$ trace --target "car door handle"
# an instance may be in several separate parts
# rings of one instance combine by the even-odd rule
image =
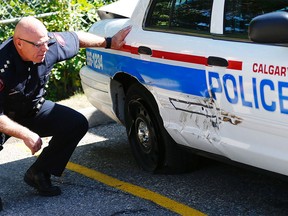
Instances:
[[[208,58],[208,65],[214,66],[227,67],[228,67],[228,61],[225,59],[220,57],[210,56]]]
[[[149,47],[141,46],[138,48],[138,54],[150,55],[151,56],[152,55],[152,51]]]

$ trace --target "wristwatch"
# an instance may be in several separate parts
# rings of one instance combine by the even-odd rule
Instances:
[[[105,48],[108,49],[112,48],[111,47],[112,39],[111,37],[105,37],[106,44]]]

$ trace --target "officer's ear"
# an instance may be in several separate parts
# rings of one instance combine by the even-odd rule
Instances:
[[[15,46],[17,46],[17,48],[22,49],[23,43],[22,45],[22,41],[18,38],[16,38],[15,41]]]

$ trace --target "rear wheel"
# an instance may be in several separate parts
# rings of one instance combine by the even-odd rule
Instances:
[[[154,172],[171,173],[187,171],[188,167],[195,166],[196,159],[197,155],[193,155],[193,164],[190,164],[192,158],[186,160],[188,153],[180,150],[174,141],[167,132],[163,125],[163,122],[160,116],[157,104],[151,94],[142,86],[138,84],[134,84],[129,89],[126,95],[125,106],[125,123],[128,137],[134,157],[141,168],[149,172]],[[190,153],[188,157],[192,157]]]

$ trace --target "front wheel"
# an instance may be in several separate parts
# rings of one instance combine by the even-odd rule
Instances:
[[[149,91],[141,85],[135,84],[128,89],[125,102],[125,124],[128,137],[134,157],[139,166],[146,171],[154,173],[156,172],[169,173],[181,172],[186,171],[188,167],[195,166],[196,155],[193,155],[193,164],[188,164],[191,159],[191,154],[189,154],[189,161],[185,160],[188,153],[179,149],[174,141],[163,126],[163,122],[160,116],[157,104]]]

